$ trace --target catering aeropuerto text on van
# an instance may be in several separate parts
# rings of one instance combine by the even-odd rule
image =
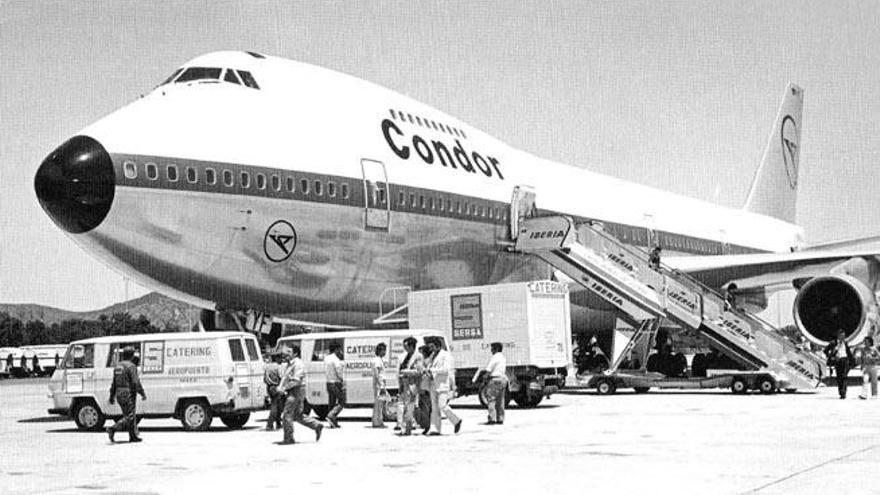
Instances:
[[[264,363],[255,336],[242,332],[192,332],[188,333],[163,333],[102,337],[75,341],[69,345],[62,362],[49,381],[49,397],[54,401],[50,413],[71,416],[80,429],[97,431],[102,429],[106,419],[122,417],[119,404],[109,404],[109,392],[114,370],[125,347],[134,348],[139,376],[148,398],[137,402],[137,418],[161,418],[172,417],[180,420],[185,430],[207,430],[216,415],[229,428],[242,428],[248,420],[251,411],[264,409],[265,387],[263,380]]]
[[[299,346],[306,371],[306,398],[305,411],[314,410],[319,419],[324,419],[329,412],[324,363],[324,358],[329,354],[331,346],[339,344],[344,352],[344,381],[346,389],[346,408],[359,407],[373,407],[372,375],[371,362],[375,355],[375,346],[384,342],[388,350],[384,359],[386,387],[392,399],[385,403],[385,421],[396,420],[398,388],[398,370],[400,362],[405,354],[403,340],[411,336],[417,339],[417,348],[424,345],[425,337],[434,337],[442,343],[442,347],[447,348],[441,332],[434,330],[408,329],[406,330],[363,330],[340,332],[314,333],[283,337],[279,339],[275,349],[282,351],[293,344]]]

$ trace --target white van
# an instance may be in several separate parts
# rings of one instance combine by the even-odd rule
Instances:
[[[109,392],[114,369],[124,348],[133,347],[139,360],[138,373],[148,399],[137,401],[137,417],[156,418],[172,417],[181,420],[185,430],[206,430],[215,415],[229,428],[241,428],[248,421],[251,411],[264,409],[265,386],[263,380],[264,363],[255,336],[242,332],[192,332],[188,333],[163,333],[102,337],[75,341],[70,344],[59,367],[54,373],[49,384],[49,396],[54,403],[49,413],[71,416],[80,429],[97,431],[102,428],[107,418],[121,418],[121,410],[118,404],[109,405]]]
[[[375,346],[380,343],[386,343],[385,369],[386,387],[393,400],[386,403],[385,420],[390,421],[396,420],[396,407],[398,391],[397,371],[401,360],[404,355],[403,340],[411,336],[417,339],[417,348],[423,345],[425,337],[433,336],[441,340],[445,349],[445,340],[440,332],[433,330],[365,330],[341,332],[315,333],[284,337],[278,340],[276,349],[281,350],[292,345],[299,345],[306,370],[306,391],[307,409],[313,409],[319,418],[324,419],[329,411],[323,359],[329,354],[330,345],[337,344],[343,346],[345,367],[344,378],[346,389],[346,407],[372,407],[373,399],[371,361],[375,355]]]

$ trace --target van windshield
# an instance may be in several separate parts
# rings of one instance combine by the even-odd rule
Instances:
[[[94,368],[94,344],[74,344],[69,346],[61,366],[62,369]]]

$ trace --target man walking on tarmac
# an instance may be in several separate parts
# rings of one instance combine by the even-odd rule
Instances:
[[[127,347],[122,350],[121,360],[115,367],[111,385],[109,403],[113,404],[117,400],[122,411],[122,417],[112,426],[106,429],[111,442],[114,442],[115,432],[122,430],[128,430],[130,442],[139,442],[143,441],[138,435],[136,416],[136,393],[146,400],[146,396],[139,379],[136,366],[133,362],[135,351],[132,347]]]
[[[290,346],[289,351],[291,359],[278,387],[282,391],[286,394],[283,412],[283,435],[282,445],[294,444],[294,422],[297,422],[315,431],[316,442],[320,440],[321,434],[324,426],[310,416],[303,416],[305,367],[300,357],[300,348],[296,346]]]
[[[402,431],[402,435],[411,435],[415,407],[418,399],[423,367],[423,359],[421,353],[416,352],[417,340],[411,336],[403,340],[405,354],[400,363],[398,376],[399,388],[399,398],[397,410],[397,422],[396,431]]]
[[[384,357],[386,353],[387,347],[385,343],[378,343],[375,348],[375,355],[371,363],[372,383],[374,404],[372,414],[372,428],[385,428],[384,421],[384,413],[385,405],[389,399],[389,395],[386,388]]]
[[[330,345],[330,352],[324,359],[326,386],[328,394],[328,406],[330,410],[326,418],[329,423],[331,428],[339,428],[340,426],[337,420],[346,403],[346,392],[344,382],[344,364],[343,359],[344,357],[342,345],[335,343]]]
[[[486,399],[488,410],[488,425],[503,424],[505,413],[505,402],[508,385],[508,379],[506,375],[506,359],[502,353],[503,345],[499,342],[494,342],[490,344],[490,348],[492,355],[486,367],[477,371],[473,378],[473,383],[477,383],[481,378],[487,380],[486,386]]]
[[[280,351],[275,351],[270,354],[270,362],[265,365],[264,372],[264,380],[270,400],[270,411],[265,429],[267,431],[272,431],[281,427],[281,418],[284,398],[278,387],[280,383],[283,371],[281,363],[282,357]]]
[[[441,344],[436,338],[432,338],[427,342],[432,351],[432,359],[430,367],[427,371],[431,379],[431,388],[430,392],[431,404],[431,424],[435,431],[425,434],[436,435],[441,435],[441,412],[453,424],[455,434],[460,431],[462,420],[454,413],[449,405],[452,391],[450,380],[454,367],[452,357],[449,352],[442,348]]]

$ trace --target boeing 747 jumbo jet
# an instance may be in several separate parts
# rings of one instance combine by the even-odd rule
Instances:
[[[749,300],[761,302],[764,291],[782,284],[799,288],[794,317],[804,335],[815,343],[827,342],[835,328],[843,328],[853,342],[866,334],[875,313],[878,266],[875,250],[860,250],[857,242],[808,247],[795,219],[803,90],[789,84],[746,202],[741,209],[726,208],[542,159],[511,147],[449,115],[390,90],[339,72],[251,52],[216,52],[193,58],[147,95],[83,129],[47,156],[35,176],[35,191],[45,212],[82,248],[144,286],[210,310],[236,314],[249,310],[328,324],[363,325],[375,319],[381,294],[395,288],[430,289],[548,278],[555,272],[539,259],[509,250],[523,215],[562,215],[600,227],[626,244],[643,249],[662,246],[664,263],[718,289],[734,284]],[[571,294],[574,305],[608,310],[613,305],[585,289]]]

